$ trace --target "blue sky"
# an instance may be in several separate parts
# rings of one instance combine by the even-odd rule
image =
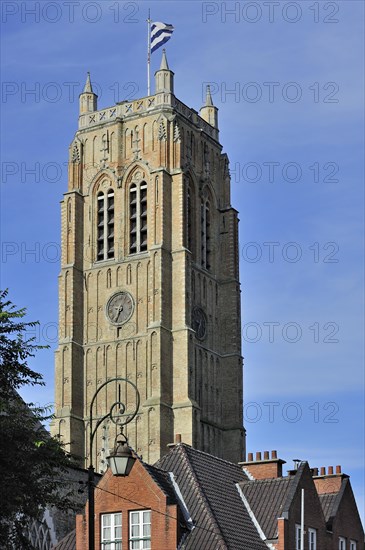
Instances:
[[[2,2],[2,140],[1,233],[2,245],[1,288],[9,287],[11,301],[28,308],[29,318],[41,321],[36,338],[52,348],[38,354],[32,365],[44,375],[46,388],[24,390],[25,399],[44,404],[53,401],[53,354],[56,344],[60,227],[59,201],[66,190],[68,147],[77,128],[78,100],[88,69],[98,90],[100,109],[124,99],[146,96],[146,16],[150,7],[152,19],[174,24],[176,32],[166,46],[169,65],[175,73],[175,93],[186,105],[200,109],[205,83],[211,83],[214,103],[219,107],[220,135],[232,171],[232,202],[240,214],[240,272],[242,291],[245,416],[248,451],[277,449],[291,468],[293,458],[308,459],[312,467],[341,464],[344,472],[350,474],[360,508],[364,508],[364,374],[363,259],[364,212],[363,57],[364,21],[363,2],[201,2],[197,1],[145,2],[46,2]],[[152,75],[160,63],[161,50],[152,56]]]

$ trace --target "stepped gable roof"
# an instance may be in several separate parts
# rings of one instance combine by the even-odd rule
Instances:
[[[218,549],[243,550],[267,550],[267,546],[262,540],[241,498],[236,484],[248,479],[242,469],[237,465],[195,449],[182,443],[176,445],[170,453],[161,458],[155,465],[159,468],[173,473],[194,524],[194,529],[189,533],[184,542],[184,548],[191,550],[198,548],[202,550]]]

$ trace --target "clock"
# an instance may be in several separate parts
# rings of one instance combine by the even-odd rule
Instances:
[[[201,340],[205,339],[207,326],[206,316],[204,312],[201,308],[197,306],[193,308],[192,315],[192,327],[196,334],[195,334],[197,339]]]
[[[120,325],[127,322],[131,317],[133,313],[134,309],[134,302],[133,298],[130,293],[125,291],[121,291],[111,296],[107,303],[106,308],[106,315],[108,319],[112,324],[116,325]]]

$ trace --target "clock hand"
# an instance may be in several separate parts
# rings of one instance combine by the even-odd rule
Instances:
[[[120,315],[121,314],[123,310],[123,306],[119,306],[118,309],[117,317],[116,320],[118,320]]]

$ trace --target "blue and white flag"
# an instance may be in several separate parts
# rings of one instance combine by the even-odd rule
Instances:
[[[151,26],[151,54],[170,39],[173,32],[174,28],[171,24],[168,24],[160,22],[154,22]]]

